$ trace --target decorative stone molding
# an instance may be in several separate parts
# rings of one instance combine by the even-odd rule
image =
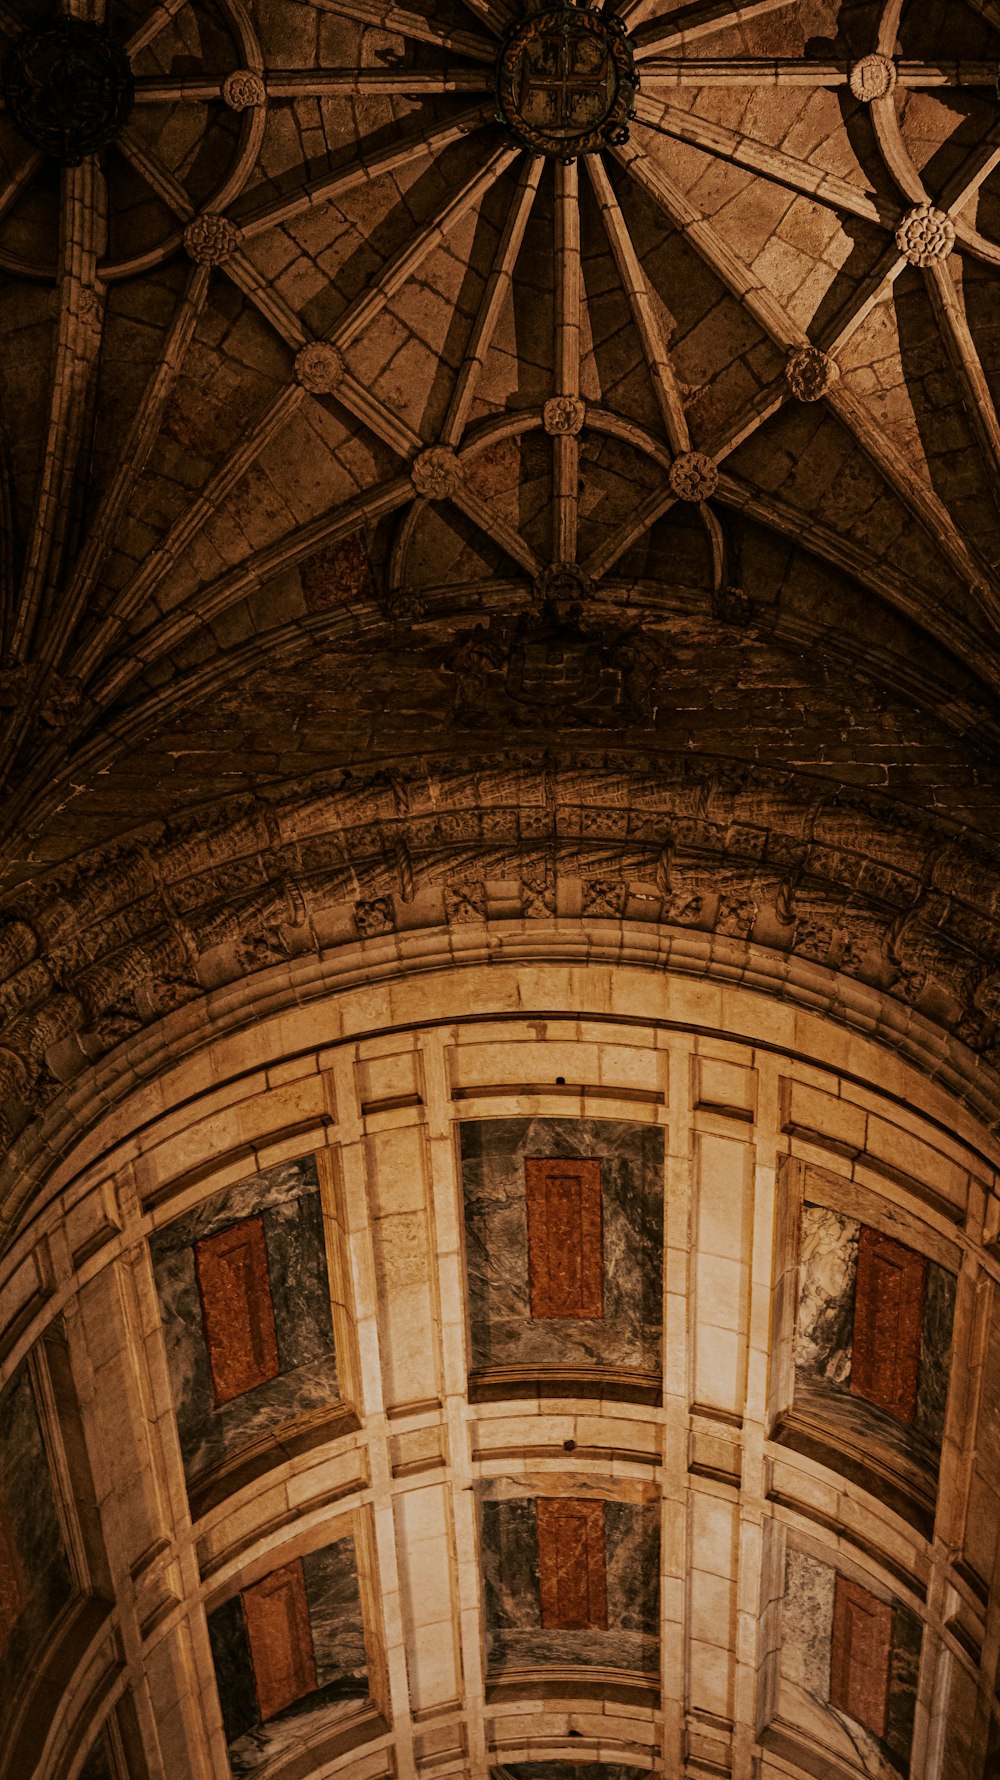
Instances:
[[[497,122],[504,123],[522,147],[568,161],[579,155],[626,142],[639,82],[631,43],[622,19],[598,9],[563,5],[531,11],[511,23],[505,35],[496,71]],[[562,45],[554,63],[552,45]]]
[[[456,493],[464,478],[462,468],[453,449],[446,446],[433,446],[420,452],[411,466],[411,477],[415,491],[421,498],[432,501],[444,500]]]
[[[592,591],[592,581],[577,564],[557,562],[547,565],[535,579],[533,586],[533,594],[539,608],[543,607],[546,602],[584,601]]]
[[[103,304],[102,295],[94,285],[84,284],[79,287],[76,302],[76,315],[81,326],[89,335],[99,335],[103,312]]]
[[[347,372],[343,356],[337,347],[327,341],[313,341],[301,348],[295,358],[295,375],[299,384],[311,394],[326,394],[334,392]]]
[[[806,346],[792,350],[786,361],[785,374],[793,395],[801,402],[815,402],[823,397],[840,376],[839,366],[830,356],[817,347]]]
[[[392,623],[406,623],[419,622],[424,616],[426,609],[426,603],[420,591],[406,586],[389,589],[385,596],[384,603],[385,614]]]
[[[897,83],[897,71],[893,59],[880,54],[874,53],[860,59],[852,65],[849,80],[850,90],[855,98],[869,104],[892,93]]]
[[[4,61],[2,87],[9,123],[24,140],[63,166],[76,166],[114,141],[129,118],[134,98],[134,84],[126,48],[108,25],[77,17],[61,17],[19,34]]]
[[[713,459],[702,452],[689,451],[676,456],[669,468],[668,479],[671,490],[678,499],[690,502],[698,502],[708,499],[714,494],[718,484],[718,469]]]
[[[8,662],[0,664],[0,711],[16,709],[27,695],[34,677],[34,669],[29,665],[18,662]]]
[[[579,434],[584,424],[586,411],[584,401],[565,395],[558,395],[547,400],[543,408],[543,423],[546,433],[553,435],[571,436]]]
[[[263,106],[266,102],[266,86],[261,74],[246,68],[232,71],[226,78],[222,87],[222,97],[228,108],[236,112],[241,112]]]
[[[240,229],[228,218],[218,213],[203,212],[188,223],[184,230],[184,246],[190,257],[198,264],[210,267],[221,265],[238,249],[242,237]]]
[[[598,878],[585,880],[582,886],[582,914],[592,916],[604,916],[619,920],[624,916],[627,902],[628,890],[624,883],[611,879]]]
[[[357,900],[354,905],[354,914],[357,931],[360,937],[365,938],[391,932],[395,925],[392,898],[381,896]]]
[[[54,729],[60,729],[66,726],[86,708],[82,683],[77,679],[51,674],[45,685],[39,715],[45,725]]]
[[[442,919],[435,886],[452,898],[480,880],[524,884],[526,912],[562,916],[578,912],[581,880],[635,888],[628,918],[651,924],[649,944],[662,945],[665,925],[755,946],[756,970],[792,994],[795,971],[833,971],[833,1011],[849,979],[898,1008],[901,1024],[919,1015],[937,1035],[935,1058],[983,1082],[1000,1063],[1000,998],[995,991],[1000,925],[993,910],[997,866],[992,854],[941,832],[931,818],[846,788],[817,808],[814,786],[765,769],[686,761],[671,776],[601,752],[599,765],[586,767],[577,748],[571,762],[473,761],[465,773],[410,775],[404,787],[385,778],[312,781],[265,799],[239,799],[166,827],[158,842],[121,843],[8,896],[0,929],[0,1121],[9,1139],[44,1110],[83,1067],[172,1008],[200,1002],[206,991],[279,961],[286,970],[316,957],[316,935],[338,929],[366,937],[395,929],[387,869],[414,913],[407,927]],[[504,673],[500,639],[484,629],[472,635],[488,660],[475,670],[469,696],[479,706],[494,661]],[[655,666],[630,632],[620,649],[640,652],[635,695],[655,702]],[[184,922],[178,928],[172,885],[184,883]],[[585,664],[594,643],[584,631],[575,641]],[[970,1076],[963,1091],[978,1105]],[[587,910],[600,914],[592,888]]]
[[[461,878],[445,886],[444,897],[445,911],[449,921],[461,924],[481,921],[486,915],[487,902],[485,884],[481,879]]]
[[[952,250],[955,239],[955,226],[949,216],[931,204],[921,204],[910,211],[900,220],[895,237],[898,249],[911,265],[926,266],[936,259],[943,258]]]

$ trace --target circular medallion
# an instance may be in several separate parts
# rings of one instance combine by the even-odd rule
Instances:
[[[499,116],[521,143],[533,150],[566,160],[626,141],[638,83],[631,50],[621,20],[582,7],[563,6],[527,15],[509,31],[498,61],[497,84]]]
[[[133,79],[124,48],[106,27],[67,16],[18,37],[5,59],[3,73],[3,92],[8,115],[15,130],[34,147],[65,166],[75,166],[113,141],[128,118],[133,102]]]
[[[889,94],[894,90],[897,79],[897,72],[894,60],[878,53],[863,57],[852,65],[849,80],[850,89],[853,95],[864,103],[870,103]]]

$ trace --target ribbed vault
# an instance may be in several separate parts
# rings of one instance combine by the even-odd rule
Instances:
[[[648,0],[543,10],[502,0],[66,0],[0,0],[0,1719],[0,1774],[42,1780],[409,1780],[415,1773],[538,1780],[992,1777],[998,1760],[1000,900],[996,854],[1000,667],[999,7],[991,0]]]

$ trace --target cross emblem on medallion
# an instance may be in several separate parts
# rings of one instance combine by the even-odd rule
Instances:
[[[631,50],[620,22],[583,7],[565,6],[528,16],[509,32],[499,59],[497,78],[499,116],[526,147],[565,159],[625,140],[637,83]]]

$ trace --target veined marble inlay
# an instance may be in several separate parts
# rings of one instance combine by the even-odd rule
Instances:
[[[845,1438],[856,1451],[873,1450],[898,1467],[901,1475],[933,1482],[940,1460],[948,1384],[955,1287],[954,1275],[934,1261],[928,1261],[920,1335],[920,1357],[914,1421],[909,1425],[851,1390],[856,1281],[861,1223],[829,1208],[807,1203],[802,1207],[799,1296],[795,1336],[795,1409],[828,1427],[834,1438]]]
[[[279,1757],[368,1698],[368,1673],[354,1542],[347,1536],[301,1558],[317,1687],[266,1721],[262,1721],[242,1599],[239,1593],[209,1614],[208,1625],[232,1773],[239,1780]]]
[[[190,1482],[270,1429],[337,1402],[339,1394],[321,1202],[314,1159],[306,1158],[277,1166],[224,1190],[156,1233],[150,1241],[182,1453]],[[253,1215],[262,1222],[280,1373],[220,1404],[216,1404],[196,1268],[195,1243]]]
[[[32,1670],[32,1659],[76,1590],[61,1529],[49,1464],[27,1361],[19,1367],[0,1395],[0,1510],[4,1515],[8,1561],[15,1566],[16,1586],[12,1591],[10,1629],[0,1654],[0,1727],[22,1683]]]
[[[874,1779],[893,1769],[906,1774],[913,1734],[917,1676],[922,1630],[919,1620],[908,1607],[884,1594],[893,1611],[885,1733],[879,1737],[831,1704],[830,1693],[834,1601],[837,1579],[835,1567],[791,1546],[787,1552],[779,1663],[783,1690],[782,1716],[812,1732],[830,1749],[838,1751]]]
[[[460,1128],[473,1367],[551,1365],[612,1366],[655,1375],[661,1370],[664,1140],[661,1128],[615,1120],[546,1118],[464,1121]],[[531,1309],[525,1176],[525,1161],[544,1157],[599,1160],[602,1198],[603,1315],[532,1318]]]
[[[660,1528],[659,1504],[599,1499],[604,1515],[607,1629],[550,1630],[542,1627],[536,1496],[491,1495],[488,1483],[480,1491],[481,1555],[487,1628],[488,1667],[491,1673],[552,1663],[615,1668],[639,1674],[656,1673],[659,1661],[658,1625]]]

